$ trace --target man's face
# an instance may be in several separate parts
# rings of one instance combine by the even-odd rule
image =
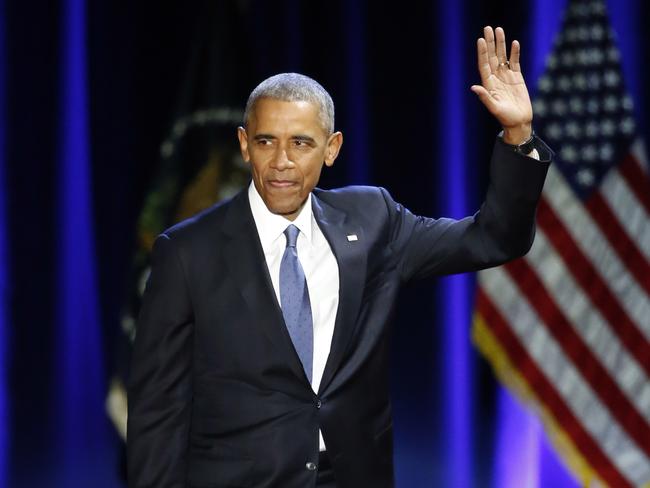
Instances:
[[[267,98],[258,100],[245,129],[240,126],[238,133],[241,152],[244,160],[251,163],[252,176],[255,187],[270,211],[294,221],[308,196],[318,182],[323,164],[331,166],[336,158],[342,143],[342,134],[337,132],[328,136],[327,131],[322,127],[317,106],[309,102],[300,101],[290,102]]]

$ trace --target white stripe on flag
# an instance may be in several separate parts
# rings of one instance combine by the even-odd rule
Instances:
[[[479,280],[486,294],[511,326],[513,331],[542,372],[555,387],[567,406],[624,477],[633,485],[640,485],[650,479],[650,460],[627,435],[618,422],[609,412],[570,360],[566,356],[528,301],[526,297],[521,294],[503,268],[494,268],[480,273]]]
[[[598,360],[606,369],[613,380],[625,394],[644,419],[650,425],[650,383],[645,372],[619,339],[618,335],[610,329],[610,325],[602,316],[591,300],[575,282],[572,275],[568,272],[562,259],[555,251],[543,231],[538,230],[533,247],[525,258],[536,272],[553,300],[570,322],[576,332]]]
[[[549,170],[543,195],[557,216],[572,235],[578,247],[599,273],[604,281],[615,296],[628,316],[644,334],[646,338],[650,341],[650,303],[644,290],[640,286],[621,261],[617,254],[612,250],[606,238],[577,199],[558,170],[552,165]]]
[[[650,217],[646,212],[644,208],[639,202],[630,188],[617,169],[609,172],[602,182],[601,193],[621,225],[626,231],[631,240],[635,242],[641,253],[650,262]]]

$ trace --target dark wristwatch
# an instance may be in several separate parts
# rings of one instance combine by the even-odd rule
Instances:
[[[535,147],[536,135],[533,129],[529,139],[518,145],[514,145],[506,143],[503,140],[504,131],[503,130],[498,134],[504,144],[509,147],[510,147],[516,152],[523,155],[528,155],[532,152]]]

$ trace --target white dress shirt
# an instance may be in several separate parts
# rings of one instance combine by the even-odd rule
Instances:
[[[278,303],[280,304],[279,278],[281,261],[286,247],[286,239],[283,234],[288,225],[294,224],[300,231],[297,241],[297,253],[305,275],[310,297],[313,325],[313,366],[311,383],[313,391],[317,392],[320,384],[330,350],[339,300],[339,271],[338,264],[329,244],[312,214],[311,193],[296,219],[292,222],[281,216],[270,212],[251,181],[248,191],[248,196],[254,220]],[[319,429],[319,442],[320,450],[325,450],[324,440]]]

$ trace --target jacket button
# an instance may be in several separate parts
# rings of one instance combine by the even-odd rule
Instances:
[[[319,409],[321,408],[322,404],[322,402],[320,398],[318,400],[317,398],[316,404],[316,408]]]
[[[316,464],[312,462],[307,462],[306,465],[306,469],[310,471],[315,471],[317,468]]]

